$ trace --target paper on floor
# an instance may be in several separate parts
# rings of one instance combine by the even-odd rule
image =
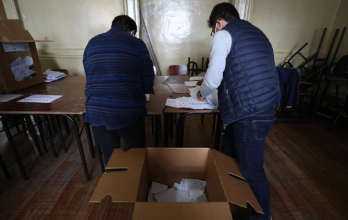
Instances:
[[[152,182],[151,191],[152,194],[156,194],[166,190],[168,189],[168,186],[166,185],[155,182]]]
[[[184,199],[183,198],[176,192],[174,188],[170,188],[160,193],[154,195],[155,198],[157,202],[179,202]]]

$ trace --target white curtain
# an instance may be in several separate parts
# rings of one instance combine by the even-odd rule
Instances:
[[[130,17],[136,22],[138,30],[135,36],[139,38],[140,26],[139,4],[139,0],[122,0],[123,13],[124,15],[128,15]]]
[[[234,4],[236,8],[239,13],[241,19],[246,20],[250,22],[251,20],[253,10],[254,0],[234,0]]]

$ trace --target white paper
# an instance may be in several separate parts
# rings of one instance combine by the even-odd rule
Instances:
[[[203,77],[192,77],[191,76],[190,81],[199,81],[205,78]]]
[[[9,52],[24,51],[30,51],[30,48],[28,43],[3,43],[4,48],[5,52]]]
[[[36,71],[29,69],[24,65],[26,64],[21,64],[23,65],[16,66],[11,68],[13,75],[15,79],[15,81],[21,81],[25,79],[30,77],[32,74],[36,74]]]
[[[155,198],[157,202],[179,202],[184,199],[176,192],[174,188],[170,188],[160,193],[154,195]]]
[[[146,98],[146,101],[150,101],[150,94],[145,94]]]
[[[206,181],[204,181],[193,179],[182,179],[181,183],[182,187],[182,190],[186,191],[193,190],[202,190],[203,192],[205,191]]]
[[[181,184],[175,183],[174,184],[173,188],[176,190],[182,190],[182,188]]]
[[[166,190],[168,189],[168,186],[166,185],[155,182],[152,182],[151,191],[152,194],[156,194]]]
[[[22,57],[18,57],[17,59],[10,64],[11,68],[14,67],[19,66],[24,64],[25,65],[22,59],[20,58]]]
[[[152,193],[151,192],[151,187],[149,187],[148,194],[147,202],[156,202],[156,201]]]
[[[170,99],[168,98],[166,102],[165,106],[174,107],[176,107],[176,99]]]
[[[185,86],[196,86],[197,82],[198,81],[185,81]]]
[[[23,95],[24,94],[0,94],[0,102],[7,102],[11,100],[15,99]]]
[[[37,103],[50,103],[58,99],[64,95],[32,95],[25,98],[18,101],[18,102],[22,102]]]
[[[23,59],[24,64],[29,68],[30,66],[34,64],[33,59],[31,57],[27,56]]]
[[[175,191],[184,199],[180,202],[190,202],[190,195],[189,191],[177,190]]]
[[[197,96],[197,94],[200,90],[201,86],[197,86],[193,88],[189,88],[190,94],[191,97],[196,98]]]
[[[190,188],[189,194],[189,198],[192,199],[198,199],[196,198],[200,196],[203,195],[204,191],[203,190],[191,189]]]
[[[196,201],[197,199],[197,202],[208,202],[206,195],[207,194],[202,194],[201,196],[197,197]]]

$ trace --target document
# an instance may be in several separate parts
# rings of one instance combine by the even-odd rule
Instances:
[[[23,95],[21,94],[0,94],[0,102],[7,102],[17,98]]]
[[[205,78],[203,77],[192,77],[191,76],[190,81],[199,81]]]
[[[32,95],[18,101],[19,102],[38,103],[50,103],[62,97],[64,95]]]
[[[196,85],[198,81],[185,81],[185,85],[188,86],[196,86]]]
[[[181,97],[183,98],[171,99],[167,99],[166,106],[180,108],[200,109],[217,109],[217,106],[214,105],[209,103],[207,100],[200,102],[197,98],[189,97]]]

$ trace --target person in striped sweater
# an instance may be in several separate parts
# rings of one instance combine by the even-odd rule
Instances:
[[[133,19],[125,15],[119,15],[113,20],[111,29],[108,32],[97,35],[90,40],[84,52],[83,63],[87,79],[85,91],[86,99],[86,108],[85,121],[91,124],[97,142],[104,154],[104,161],[107,165],[114,148],[120,148],[120,137],[125,141],[126,149],[138,147],[145,147],[145,131],[144,116],[146,112],[146,99],[145,94],[153,94],[154,73],[153,66],[148,50],[144,42],[134,36],[137,31],[137,26]]]

